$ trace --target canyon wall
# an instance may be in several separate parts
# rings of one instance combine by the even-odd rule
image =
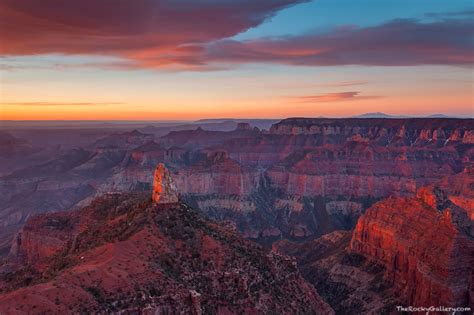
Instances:
[[[354,231],[336,231],[325,235],[317,239],[298,243],[282,240],[274,242],[272,251],[295,257],[302,275],[317,289],[319,293],[334,309],[339,314],[368,313],[390,313],[396,311],[396,306],[433,307],[474,307],[473,281],[474,269],[474,221],[472,216],[474,196],[474,173],[471,167],[461,173],[444,178],[432,185],[419,189],[416,195],[411,197],[388,197],[370,207],[359,219]]]
[[[219,144],[211,143],[203,149],[207,156],[198,162],[177,167],[175,173],[178,186],[192,204],[200,208],[214,218],[234,220],[245,235],[252,238],[273,240],[282,237],[293,239],[313,238],[334,230],[353,228],[359,216],[374,202],[390,195],[399,196],[413,196],[419,188],[459,172],[474,163],[473,127],[473,119],[317,119],[296,118],[280,121],[269,130],[247,137],[241,137],[223,141]]]
[[[411,305],[433,305],[466,306],[472,303],[472,280],[474,261],[474,223],[472,216],[473,207],[464,208],[459,205],[471,204],[474,199],[474,170],[468,169],[450,179],[457,183],[458,187],[447,186],[443,183],[420,189],[416,196],[407,198],[389,198],[375,204],[359,219],[350,244],[350,250],[382,264],[386,267],[385,277],[406,300]]]

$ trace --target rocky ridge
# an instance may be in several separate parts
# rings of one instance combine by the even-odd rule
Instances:
[[[298,314],[333,314],[332,310],[300,275],[293,260],[281,255],[266,252],[258,245],[244,239],[231,229],[210,221],[188,206],[176,201],[173,187],[167,187],[172,181],[166,168],[161,164],[155,173],[155,187],[159,187],[160,192],[154,191],[153,198],[142,194],[111,193],[95,200],[82,210],[38,215],[30,218],[16,239],[10,256],[11,262],[2,266],[0,286],[0,313],[34,314],[68,312],[76,313],[105,312],[116,312],[153,314],[160,313],[217,314],[252,313],[261,314],[272,312]]]

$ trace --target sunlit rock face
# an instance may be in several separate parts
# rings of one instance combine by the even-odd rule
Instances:
[[[336,231],[325,235],[317,239],[298,243],[283,239],[273,243],[273,250],[296,258],[299,269],[304,277],[316,288],[318,292],[334,309],[337,314],[391,314],[397,305],[463,307],[473,307],[472,278],[474,262],[474,221],[472,216],[474,200],[474,174],[471,168],[467,168],[461,173],[444,178],[436,183],[419,189],[416,195],[409,197],[388,197],[370,207],[359,219],[354,231]]]
[[[178,203],[179,198],[176,186],[170,173],[163,163],[160,163],[157,167],[154,174],[153,191],[152,195],[152,199],[155,203],[160,204]]]
[[[350,250],[384,265],[386,269],[385,278],[410,305],[432,305],[465,306],[473,302],[470,292],[474,262],[474,253],[473,222],[471,216],[474,193],[474,173],[471,169],[454,176],[450,179],[446,179],[435,185],[420,189],[415,197],[407,198],[388,198],[374,205],[359,219],[350,244]],[[457,185],[448,185],[453,181]]]

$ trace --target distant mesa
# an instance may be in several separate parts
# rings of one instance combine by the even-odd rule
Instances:
[[[170,172],[162,162],[157,167],[154,174],[153,190],[152,197],[153,202],[160,204],[170,204],[179,202],[179,197],[177,189]]]
[[[426,117],[429,118],[457,118],[456,116],[452,116],[443,114],[433,114]]]
[[[252,128],[250,124],[249,123],[241,122],[239,124],[238,122],[236,129],[239,130],[251,130]]]
[[[440,114],[442,113],[433,114],[425,116],[403,115],[392,115],[381,112],[368,112],[370,113],[366,113],[350,117],[351,118],[379,118],[394,119],[415,118],[458,118],[460,117],[450,115]]]

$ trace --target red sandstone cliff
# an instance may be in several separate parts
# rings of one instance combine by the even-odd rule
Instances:
[[[474,198],[474,173],[471,169],[443,181],[438,185],[421,189],[415,197],[407,198],[389,198],[374,205],[359,219],[350,244],[350,251],[363,255],[386,266],[385,277],[395,288],[400,295],[411,305],[426,306],[430,305],[461,306],[473,305],[472,297],[474,264],[474,247],[472,211],[472,202]],[[445,185],[451,182],[455,185]]]
[[[274,251],[295,257],[302,274],[318,291],[337,313],[345,314],[362,313],[395,313],[397,305],[461,307],[473,306],[474,235],[472,218],[474,195],[474,171],[469,168],[459,174],[445,178],[433,185],[420,189],[414,197],[389,197],[373,205],[359,220],[354,232],[337,231],[327,234],[315,240],[298,243],[282,240],[273,244]]]

